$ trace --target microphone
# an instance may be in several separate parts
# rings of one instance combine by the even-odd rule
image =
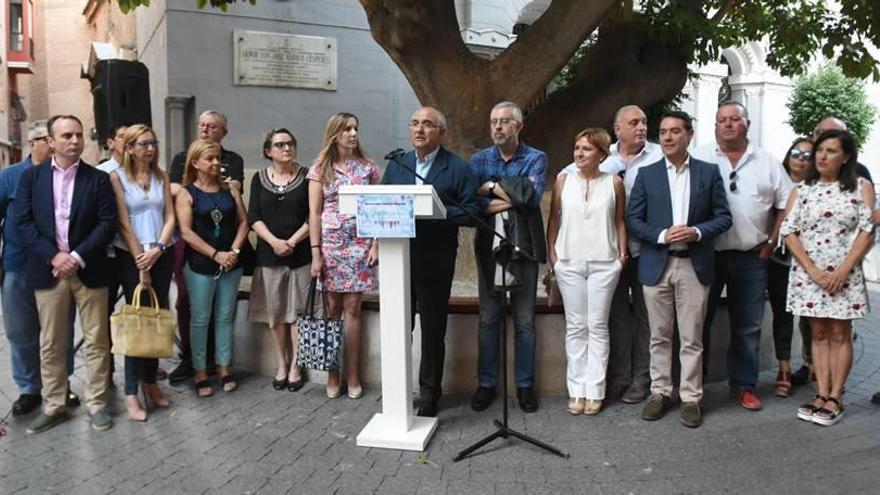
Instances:
[[[392,151],[385,155],[384,159],[387,161],[395,161],[399,158],[403,156],[405,153],[404,149],[399,148]]]

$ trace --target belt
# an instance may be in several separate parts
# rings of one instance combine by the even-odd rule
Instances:
[[[685,250],[669,250],[667,255],[679,258],[688,258],[691,256],[690,255],[689,251]]]

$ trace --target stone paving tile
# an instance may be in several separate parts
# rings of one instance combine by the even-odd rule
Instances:
[[[229,395],[217,390],[214,397],[198,400],[189,385],[163,386],[174,404],[170,409],[152,412],[145,423],[126,422],[120,389],[111,389],[110,406],[117,419],[112,431],[92,432],[84,408],[75,411],[72,420],[38,436],[23,433],[30,418],[9,418],[8,435],[0,439],[0,493],[188,493],[317,493],[497,494],[670,493],[876,493],[880,477],[880,408],[868,402],[880,385],[880,315],[856,323],[855,364],[847,386],[845,418],[839,425],[827,429],[796,420],[794,410],[813,393],[807,386],[797,389],[791,399],[779,399],[771,396],[775,370],[762,371],[758,391],[764,400],[764,409],[757,413],[746,411],[729,398],[726,383],[707,383],[704,402],[705,424],[695,431],[679,425],[677,408],[658,422],[644,422],[639,415],[640,407],[611,402],[598,417],[573,417],[565,413],[565,397],[543,397],[537,414],[523,414],[510,399],[510,426],[564,450],[570,458],[559,458],[513,438],[497,440],[458,463],[451,460],[458,452],[495,430],[491,421],[502,413],[500,400],[482,414],[470,410],[468,397],[444,397],[439,428],[424,453],[356,447],[355,438],[370,416],[381,409],[380,390],[368,390],[363,400],[327,400],[322,384],[309,383],[298,393],[272,391],[269,377],[242,374],[239,390]],[[0,336],[0,414],[7,410],[14,399],[5,336]],[[85,371],[79,355],[72,388],[83,391]],[[121,384],[121,371],[114,378]]]

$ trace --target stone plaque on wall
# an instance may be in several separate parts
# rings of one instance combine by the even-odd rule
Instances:
[[[309,36],[238,30],[234,30],[234,85],[247,85],[283,87],[329,90],[337,90],[337,42],[335,38]]]

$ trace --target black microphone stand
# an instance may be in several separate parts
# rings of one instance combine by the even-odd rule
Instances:
[[[548,444],[510,428],[508,424],[509,414],[508,397],[507,330],[507,314],[508,310],[507,299],[511,290],[507,284],[507,275],[510,262],[515,255],[536,262],[538,261],[531,253],[527,253],[480,217],[465,209],[460,203],[443,192],[435,189],[443,200],[459,207],[480,227],[488,229],[501,240],[494,253],[495,261],[502,271],[500,292],[501,300],[502,319],[501,324],[501,375],[503,404],[501,421],[493,420],[496,430],[460,452],[453,458],[454,462],[460,461],[482,447],[499,438],[505,439],[513,437],[541,448],[553,454],[568,459],[568,454]],[[399,160],[404,153],[402,149],[397,149],[385,156],[386,161],[392,161],[421,180],[423,184],[430,184],[413,169]]]

